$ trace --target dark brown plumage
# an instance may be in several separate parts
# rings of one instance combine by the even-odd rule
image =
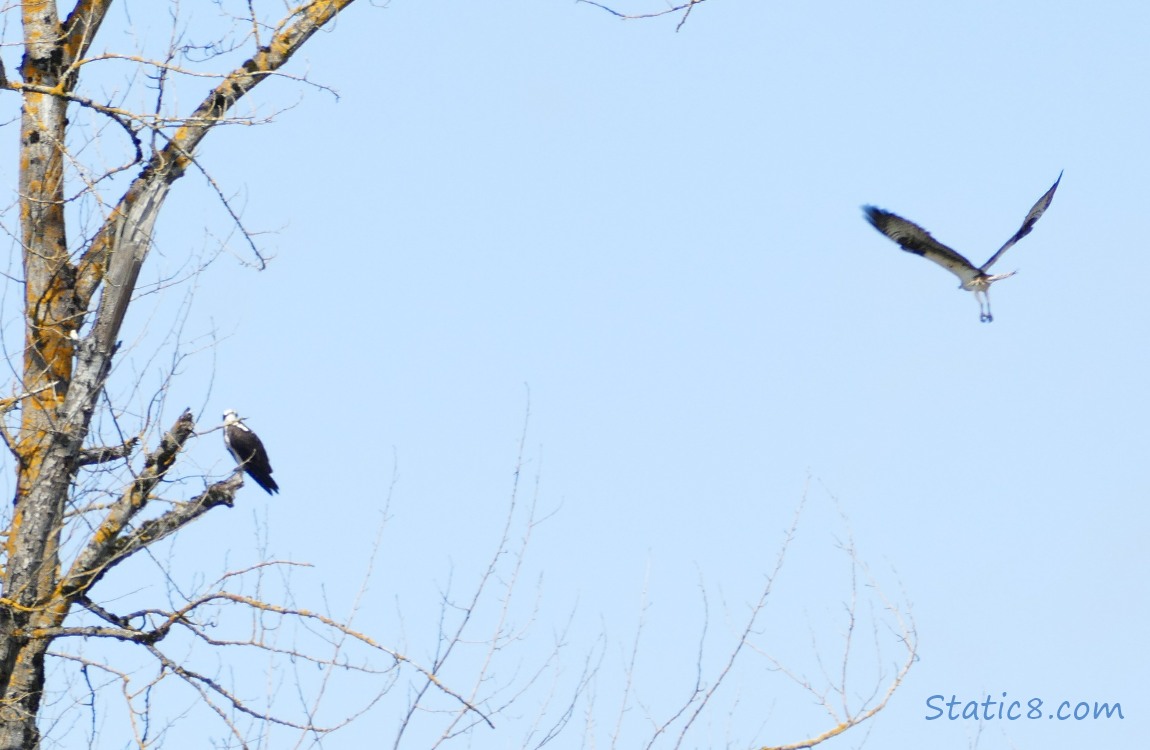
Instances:
[[[224,414],[224,437],[227,448],[237,462],[238,468],[243,470],[260,486],[270,494],[276,494],[280,488],[271,476],[272,470],[266,451],[259,437],[246,426],[234,410],[226,410]]]
[[[1037,201],[1028,214],[1019,230],[980,267],[976,267],[964,256],[934,239],[931,234],[919,226],[892,213],[872,206],[864,206],[863,210],[867,219],[876,229],[899,245],[903,250],[925,257],[958,276],[961,282],[960,288],[974,293],[980,307],[980,321],[993,322],[988,295],[989,286],[996,281],[1012,276],[1016,272],[994,275],[988,274],[987,270],[1010,248],[1022,238],[1031,232],[1036,222],[1050,205],[1061,178],[1062,173],[1050,189]]]

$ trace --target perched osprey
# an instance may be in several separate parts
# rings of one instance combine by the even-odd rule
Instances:
[[[279,487],[271,476],[272,471],[266,451],[259,437],[246,426],[234,410],[224,411],[224,437],[226,446],[237,462],[238,468],[243,470],[260,486],[270,494],[278,493]]]
[[[934,239],[928,232],[915,224],[887,211],[870,206],[863,207],[867,220],[880,232],[898,244],[905,251],[925,257],[952,272],[961,280],[960,289],[973,292],[980,306],[980,321],[993,322],[988,293],[989,287],[996,281],[1012,276],[1015,272],[991,275],[986,272],[1005,252],[1032,230],[1034,225],[1049,206],[1061,179],[1062,173],[1048,191],[1040,198],[1027,215],[1020,229],[987,261],[981,267],[976,267],[965,257]]]

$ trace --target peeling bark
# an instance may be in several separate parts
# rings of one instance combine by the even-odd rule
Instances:
[[[128,522],[148,503],[195,427],[189,412],[180,417],[157,450],[146,457],[145,468],[114,504],[79,556],[68,566],[60,560],[59,544],[66,525],[65,509],[78,468],[86,464],[130,456],[133,444],[107,449],[85,448],[93,415],[109,374],[140,271],[149,254],[154,227],[174,182],[184,174],[202,140],[229,112],[236,102],[281,67],[315,32],[335,18],[353,0],[313,0],[300,5],[276,27],[267,44],[208,93],[195,111],[152,152],[87,249],[77,257],[69,247],[65,216],[66,127],[69,106],[92,101],[77,93],[81,61],[98,33],[112,0],[79,0],[62,22],[55,0],[29,0],[18,7],[23,23],[24,54],[18,82],[1,75],[0,85],[22,95],[19,174],[20,234],[23,254],[25,331],[19,431],[7,439],[17,459],[15,506],[7,537],[0,614],[0,750],[39,747],[37,716],[44,684],[44,657],[73,605],[86,601],[92,586],[120,561],[181,528],[212,508],[229,505],[242,480],[234,477],[209,487],[204,493],[133,529]],[[87,336],[77,335],[89,318],[93,323]],[[108,113],[121,126],[130,120]]]

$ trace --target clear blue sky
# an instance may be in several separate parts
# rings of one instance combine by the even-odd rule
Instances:
[[[221,340],[196,354],[174,387],[167,422],[191,403],[207,426],[235,407],[266,440],[283,493],[271,500],[246,487],[236,508],[186,530],[177,546],[207,559],[205,576],[267,556],[315,563],[292,576],[298,605],[346,613],[387,504],[388,516],[374,577],[355,624],[420,660],[434,651],[438,596],[448,586],[463,599],[499,539],[525,419],[528,425],[519,500],[539,502],[515,617],[534,623],[499,675],[543,659],[569,621],[559,692],[572,688],[587,654],[601,661],[594,688],[554,747],[640,747],[691,691],[702,637],[706,682],[731,647],[805,491],[805,512],[755,643],[816,683],[838,667],[850,570],[837,544],[849,534],[886,595],[912,612],[921,657],[885,712],[825,747],[1133,747],[1147,736],[1148,527],[1147,250],[1145,244],[1150,6],[1134,0],[1087,5],[1018,2],[821,4],[705,2],[677,35],[674,19],[622,22],[590,6],[563,2],[360,4],[312,41],[290,70],[338,90],[339,97],[286,80],[256,91],[260,111],[293,105],[268,125],[215,132],[200,158],[226,193],[239,192],[244,218],[274,260],[263,274],[241,267],[241,242],[199,277],[186,338],[216,330]],[[811,697],[750,653],[683,744],[685,748],[790,743],[831,727]],[[1048,213],[995,269],[1020,273],[993,288],[995,323],[979,324],[976,303],[947,272],[900,250],[865,224],[859,206],[874,203],[915,221],[979,264],[1003,243],[1062,169],[1065,177]],[[1121,702],[1124,720],[926,721],[930,695],[979,700],[1007,692],[1010,700]],[[176,186],[158,235],[157,276],[228,232],[227,220],[196,176]],[[885,618],[855,635],[855,706],[902,655]],[[537,713],[534,693],[490,730],[476,729],[471,747],[519,747]],[[395,704],[386,703],[322,745],[356,749],[394,731]],[[193,446],[188,459],[219,475],[230,468],[215,433]],[[612,746],[633,639],[645,621],[624,727]],[[861,610],[882,608],[872,589],[860,586]],[[332,687],[332,704],[356,699],[350,687]],[[159,300],[171,313],[183,292]]]

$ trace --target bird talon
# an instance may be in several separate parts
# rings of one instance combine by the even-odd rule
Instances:
[[[1033,206],[1020,227],[1011,238],[980,267],[976,267],[965,257],[934,239],[931,234],[921,227],[888,211],[871,206],[863,206],[864,217],[876,230],[899,245],[902,250],[921,256],[941,266],[957,276],[961,280],[960,289],[973,292],[981,307],[980,321],[984,323],[992,322],[993,318],[989,311],[989,287],[995,282],[1012,276],[1014,272],[1003,274],[988,274],[988,270],[1007,250],[1032,231],[1035,224],[1050,205],[1062,177],[1061,173],[1053,185]]]

